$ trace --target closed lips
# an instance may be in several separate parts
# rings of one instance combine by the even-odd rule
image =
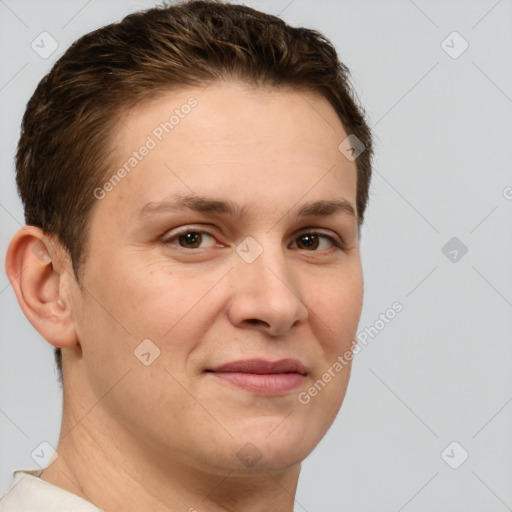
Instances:
[[[305,366],[299,361],[295,359],[283,359],[275,362],[259,359],[252,359],[227,363],[206,371],[224,383],[254,394],[266,396],[283,396],[302,385],[307,373]]]
[[[261,359],[254,359],[235,361],[224,364],[208,370],[206,371],[219,372],[234,372],[260,374],[274,374],[297,373],[303,375],[307,374],[305,366],[299,361],[291,358],[289,359],[284,359],[273,362]]]

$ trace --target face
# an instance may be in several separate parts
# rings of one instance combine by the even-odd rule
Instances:
[[[271,88],[252,89],[232,82],[169,93],[124,113],[111,143],[116,164],[100,190],[90,220],[90,241],[81,291],[77,285],[72,291],[73,311],[82,357],[71,359],[63,380],[73,384],[76,403],[80,396],[93,396],[105,417],[139,442],[152,457],[216,472],[281,469],[299,464],[323,437],[341,406],[348,385],[350,363],[338,372],[332,366],[352,346],[362,306],[362,280],[356,211],[356,165],[337,149],[347,134],[327,100],[305,92]]]

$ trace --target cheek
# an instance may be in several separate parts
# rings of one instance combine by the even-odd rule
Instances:
[[[120,418],[130,417],[133,424],[138,424],[139,419],[156,415],[155,403],[166,404],[168,410],[179,415],[192,407],[179,383],[185,379],[187,357],[200,340],[211,311],[203,308],[201,299],[215,283],[211,278],[198,279],[179,277],[171,273],[154,272],[145,267],[125,269],[120,265],[107,267],[103,266],[96,274],[89,272],[85,286],[87,290],[83,304],[79,333],[84,359],[84,369],[97,397],[102,396],[115,385],[117,391],[109,395],[108,405]],[[136,414],[132,414],[130,407],[134,399],[141,405]],[[148,366],[143,363],[142,353],[148,353],[151,361]],[[164,415],[161,422],[172,424],[172,418]],[[123,378],[121,386],[115,384]],[[129,371],[128,378],[122,377]]]
[[[332,354],[332,351],[338,351],[349,345],[355,336],[361,313],[363,296],[363,284],[361,268],[357,263],[339,272],[334,273],[322,280],[310,277],[310,287],[316,291],[312,294],[308,304],[310,311],[310,321],[325,331],[326,335],[318,338],[324,341],[324,350]]]
[[[356,335],[362,307],[363,287],[361,274],[354,272],[341,279],[337,279],[326,284],[321,293],[316,296],[314,304],[314,314],[310,315],[310,321],[316,334],[320,351],[309,385],[298,398],[298,408],[304,407],[307,412],[308,421],[314,423],[314,429],[317,435],[323,436],[332,424],[339,411],[345,397],[350,378],[353,354],[352,345]]]
[[[180,363],[201,339],[200,334],[205,332],[217,313],[219,303],[211,300],[216,291],[215,286],[225,272],[220,269],[210,272],[202,272],[200,277],[191,273],[184,274],[169,268],[165,264],[155,265],[131,264],[124,267],[120,264],[108,268],[102,267],[95,276],[91,272],[87,285],[95,299],[89,297],[85,318],[95,318],[94,325],[86,326],[87,339],[107,356],[113,356],[120,350],[124,351],[129,361],[134,358],[133,352],[143,340],[150,339],[161,351],[161,361],[168,358],[174,367],[179,367]]]

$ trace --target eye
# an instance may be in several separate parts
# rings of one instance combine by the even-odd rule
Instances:
[[[165,244],[173,245],[177,245],[182,248],[187,249],[192,249],[203,248],[205,247],[200,245],[205,241],[210,239],[214,242],[209,245],[209,247],[216,246],[215,240],[213,236],[207,233],[197,230],[190,230],[190,229],[165,238],[165,239],[161,241]]]
[[[315,251],[319,249],[327,249],[333,246],[342,249],[343,245],[338,240],[333,237],[319,232],[312,231],[300,234],[295,240],[296,244],[298,248],[310,251]],[[326,240],[328,242],[328,246],[325,248],[325,244]],[[320,246],[324,245],[323,247]]]
[[[171,234],[162,240],[162,244],[177,246],[182,249],[191,250],[219,246],[214,236],[206,232],[197,229],[193,229],[189,228]],[[343,243],[338,240],[338,238],[316,231],[307,231],[298,235],[292,245],[301,250],[305,250],[311,252],[316,252],[334,247],[344,249]]]

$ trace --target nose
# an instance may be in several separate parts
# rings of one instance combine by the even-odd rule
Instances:
[[[255,329],[276,337],[285,335],[294,326],[305,322],[308,317],[308,309],[300,297],[301,292],[297,278],[287,262],[286,257],[281,248],[265,248],[260,256],[250,264],[237,255],[233,255],[237,258],[234,268],[230,273],[233,292],[228,309],[228,315],[232,324],[238,327]]]

